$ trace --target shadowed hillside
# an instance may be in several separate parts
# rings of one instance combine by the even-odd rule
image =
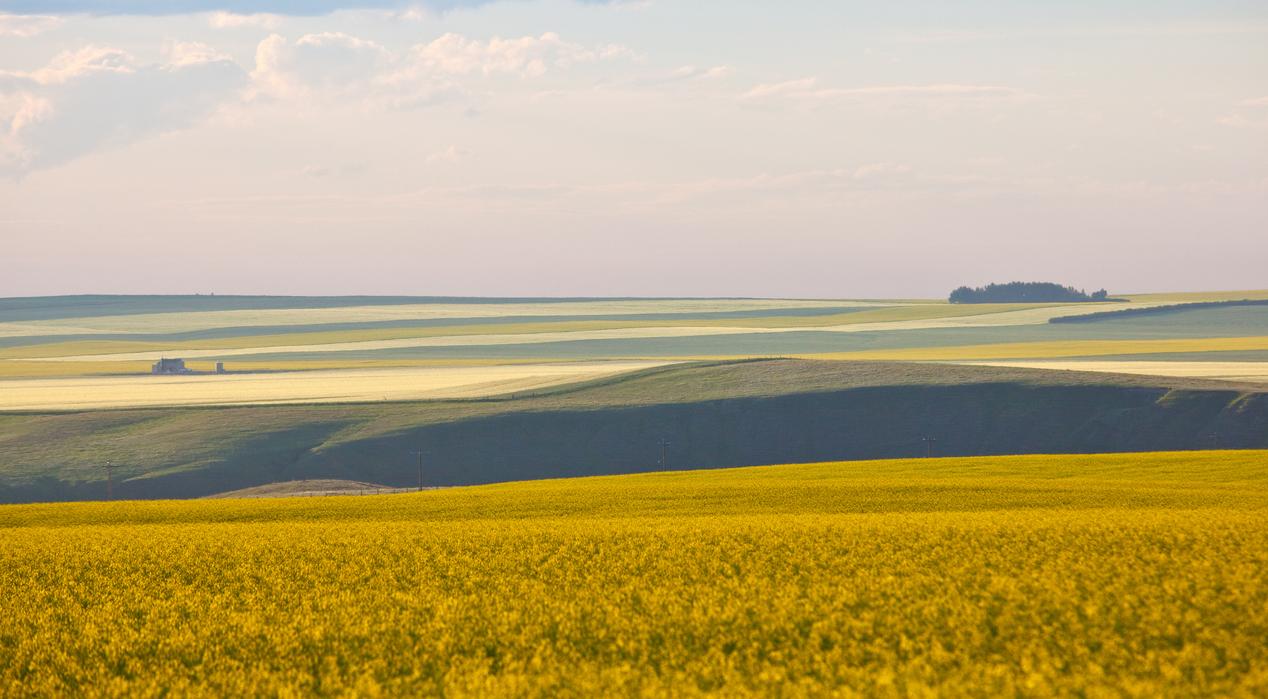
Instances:
[[[8,501],[103,498],[106,460],[113,461],[116,497],[192,497],[284,481],[327,477],[409,487],[417,483],[416,449],[424,449],[426,485],[452,485],[552,477],[806,461],[919,456],[1268,447],[1268,396],[1253,389],[1207,381],[945,365],[770,360],[671,367],[542,396],[502,400],[110,411],[0,416],[0,497]],[[659,463],[661,439],[668,440],[665,465]]]

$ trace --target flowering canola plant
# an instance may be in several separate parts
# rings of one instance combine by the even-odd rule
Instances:
[[[817,464],[521,483],[384,496],[6,506],[0,509],[0,696],[328,696],[863,695],[1266,695],[1268,681],[1268,452],[1195,453],[969,458]]]

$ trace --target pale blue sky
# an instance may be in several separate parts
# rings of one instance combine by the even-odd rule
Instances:
[[[1029,278],[1129,291],[1265,287],[1268,279],[1268,9],[1260,2],[1061,3],[641,2],[583,3],[567,0],[479,2],[124,2],[0,0],[0,295],[95,292],[344,293],[639,295],[930,296],[963,283]]]

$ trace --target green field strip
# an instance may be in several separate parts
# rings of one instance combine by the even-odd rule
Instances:
[[[0,349],[0,359],[45,358],[163,351],[178,354],[183,350],[246,349],[258,347],[310,345],[480,335],[512,335],[597,331],[633,328],[725,328],[790,329],[984,315],[1045,306],[1003,304],[989,308],[967,308],[933,305],[856,311],[826,315],[746,318],[729,318],[628,321],[623,320],[510,323],[429,327],[400,327],[318,332],[293,332],[281,334],[254,334],[245,336],[164,342],[128,340],[82,340]]]
[[[173,333],[126,332],[122,333],[97,332],[76,335],[62,334],[48,335],[0,336],[0,348],[85,341],[131,341],[169,344],[199,340],[305,333],[444,327],[468,325],[488,327],[492,331],[503,325],[511,324],[595,321],[627,322],[701,320],[712,321],[730,319],[745,320],[757,318],[831,316],[874,310],[871,306],[812,307],[705,312],[613,314],[586,316],[481,316],[466,318],[423,319],[314,324],[222,327]],[[31,326],[31,332],[39,332],[39,326]]]
[[[204,294],[200,295],[85,295],[0,298],[0,322],[68,319],[128,315],[144,315],[166,313],[197,313],[244,310],[328,309],[349,307],[406,305],[503,304],[581,303],[597,301],[633,301],[646,300],[639,297],[479,297],[416,296],[261,296]]]
[[[1132,294],[1115,294],[1115,296],[1126,298],[1134,302],[1157,302],[1176,303],[1229,301],[1246,299],[1251,300],[1268,300],[1268,289],[1254,290],[1214,291],[1206,292],[1175,292]]]
[[[563,316],[572,319],[609,315],[618,316],[653,314],[665,311],[696,313],[768,309],[797,309],[879,305],[872,302],[855,302],[824,300],[738,299],[596,299],[558,302],[535,302],[531,300],[511,303],[439,303],[321,308],[288,308],[101,316],[18,323],[0,323],[0,337],[51,335],[119,334],[126,333],[167,334],[205,331],[218,328],[241,327],[322,326],[395,320],[406,321],[480,317],[496,318],[522,316],[532,319]]]
[[[977,359],[1033,359],[1091,357],[1106,355],[1123,355],[1165,352],[1202,352],[1253,351],[1268,350],[1268,336],[1252,337],[1162,339],[1150,340],[1083,340],[1007,343],[929,348],[911,348],[848,352],[829,355],[807,355],[807,358],[833,358],[857,360],[925,361],[943,361]]]
[[[1180,339],[1209,339],[1262,336],[1268,325],[1268,308],[1241,307],[1188,312],[1185,324],[1173,323],[1146,316],[1087,324],[1054,325],[1044,324],[853,332],[793,331],[786,332],[612,340],[577,340],[541,343],[430,347],[324,352],[319,355],[330,360],[427,358],[436,359],[461,357],[495,359],[548,357],[578,359],[608,357],[681,357],[766,356],[989,345],[1023,342],[1122,341]],[[288,361],[314,355],[263,352],[225,360]]]

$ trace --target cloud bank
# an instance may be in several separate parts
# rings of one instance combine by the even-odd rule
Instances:
[[[588,46],[563,40],[558,34],[479,40],[452,33],[395,52],[374,41],[339,32],[308,33],[293,40],[274,33],[257,44],[254,68],[248,70],[225,55],[202,43],[171,43],[162,62],[144,65],[126,50],[94,45],[56,55],[46,66],[27,72],[0,72],[0,175],[19,176],[32,171],[61,165],[91,152],[123,145],[151,136],[193,126],[227,103],[260,101],[299,100],[320,104],[352,98],[369,109],[409,109],[434,105],[469,94],[463,83],[499,77],[527,80],[578,65],[630,56],[629,50],[617,45]]]
[[[901,99],[909,98],[930,99],[978,99],[1023,97],[1024,93],[1013,88],[995,85],[956,84],[887,85],[850,88],[832,88],[820,86],[817,78],[810,77],[775,83],[759,84],[742,95],[742,99],[749,101],[827,101],[834,100],[888,98]]]
[[[443,11],[483,5],[494,0],[0,0],[0,11],[24,15],[37,14],[71,14],[84,13],[98,15],[170,15],[209,12],[221,12],[240,15],[269,14],[304,16],[321,15],[340,10],[424,8],[435,11]],[[588,3],[601,3],[605,0],[582,0]]]
[[[57,17],[45,15],[10,14],[0,13],[0,38],[5,36],[12,37],[25,38],[35,36],[55,28],[61,24],[62,20]]]
[[[124,145],[156,133],[185,128],[203,119],[246,83],[247,73],[229,59],[201,44],[172,44],[163,63],[143,64],[126,51],[93,45],[59,54],[43,68],[26,73],[0,73],[0,174],[19,175],[32,170],[63,164],[91,151]]]

